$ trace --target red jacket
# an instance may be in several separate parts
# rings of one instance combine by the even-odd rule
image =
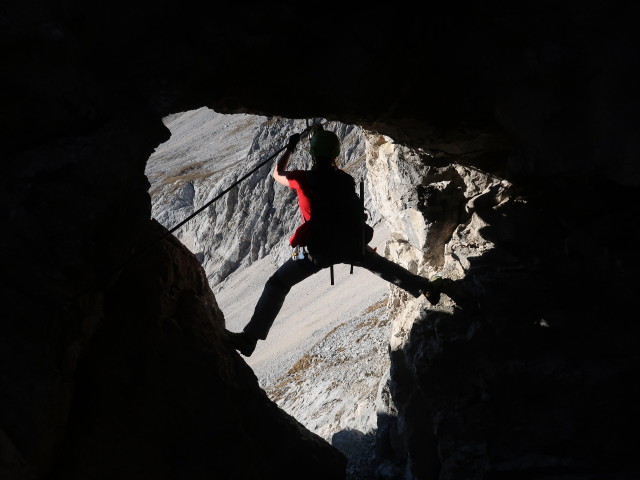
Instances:
[[[296,191],[299,206],[303,222],[295,231],[290,238],[290,244],[292,247],[301,246],[306,246],[310,238],[310,224],[308,222],[311,218],[311,205],[308,193],[310,189],[309,183],[306,175],[306,171],[302,170],[295,170],[287,172],[286,177],[289,183],[289,187]]]

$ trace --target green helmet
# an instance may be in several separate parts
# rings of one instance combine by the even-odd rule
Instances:
[[[310,139],[310,153],[312,157],[327,158],[335,159],[340,153],[340,141],[338,137],[334,132],[326,130],[320,130]]]

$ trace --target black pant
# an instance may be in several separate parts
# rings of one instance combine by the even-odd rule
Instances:
[[[244,331],[256,338],[265,340],[272,325],[282,306],[291,287],[323,269],[313,264],[309,257],[297,260],[289,259],[270,277],[266,284],[249,323],[245,326]],[[376,253],[369,247],[362,261],[354,262],[354,266],[362,267],[405,290],[415,297],[419,297],[428,283],[427,279],[413,273]]]

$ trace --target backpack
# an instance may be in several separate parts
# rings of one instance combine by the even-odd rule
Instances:
[[[357,263],[364,254],[364,248],[373,236],[373,228],[366,224],[366,216],[362,199],[356,195],[354,178],[345,172],[336,168],[314,170],[307,172],[311,190],[309,195],[311,207],[310,232],[310,238],[307,247],[311,261],[319,267],[328,267],[338,263]]]

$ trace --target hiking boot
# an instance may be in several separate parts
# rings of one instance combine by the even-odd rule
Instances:
[[[441,294],[444,290],[446,286],[450,283],[450,280],[439,277],[435,277],[428,281],[427,285],[423,288],[421,292],[432,305],[437,305],[440,301]]]
[[[250,357],[254,350],[256,346],[258,339],[250,335],[245,332],[232,332],[225,330],[227,339],[235,349],[239,351],[242,355],[246,357]]]

